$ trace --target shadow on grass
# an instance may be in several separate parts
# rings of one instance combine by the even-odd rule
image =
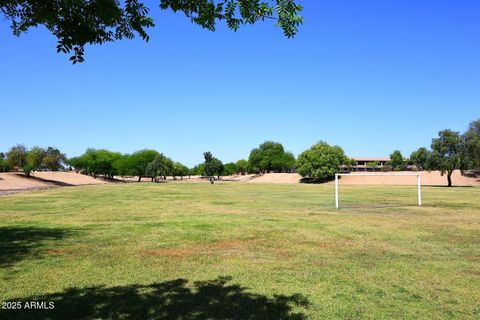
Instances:
[[[339,207],[342,209],[373,209],[380,208],[378,209],[385,208],[411,208],[420,207],[417,205],[413,205],[397,204],[399,205],[391,204],[380,205],[374,204],[359,204],[357,205],[343,205]]]
[[[70,231],[62,229],[42,228],[32,227],[16,226],[14,227],[0,227],[0,267],[7,267],[25,259],[36,258],[40,257],[42,247],[44,247],[47,241],[55,240],[59,240],[69,235]]]
[[[53,302],[55,307],[50,310],[0,310],[0,318],[5,319],[121,319],[192,320],[248,319],[253,320],[299,320],[306,319],[305,314],[293,312],[293,306],[307,307],[309,303],[306,298],[298,294],[290,296],[278,295],[271,298],[263,295],[247,292],[245,287],[235,284],[230,284],[231,277],[220,277],[214,280],[194,282],[192,286],[187,286],[188,280],[180,279],[147,285],[133,285],[108,288],[101,286],[85,288],[71,288],[61,292],[38,297],[31,297],[19,299],[14,299],[10,301],[21,301],[22,305],[29,301],[38,301]]]
[[[311,178],[305,177],[300,179],[300,183],[309,184],[322,184],[330,182],[335,180],[335,178],[334,177],[322,178]]]
[[[462,186],[454,185],[450,186],[450,187],[446,185],[424,185],[426,186],[422,186],[422,188],[452,188],[450,189],[457,188],[474,188],[475,186],[470,185],[466,185]]]

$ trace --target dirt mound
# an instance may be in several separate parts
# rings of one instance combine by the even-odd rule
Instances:
[[[395,177],[386,175],[384,176],[342,176],[340,184],[351,185],[416,185],[417,181],[415,176],[403,176]],[[267,173],[247,181],[249,183],[275,183],[292,184],[300,182],[301,176],[295,173]],[[429,172],[425,171],[420,172],[422,185],[442,186],[447,184],[447,180],[446,176],[441,176],[440,172],[436,171]],[[460,171],[456,170],[452,176],[452,181],[454,186],[480,186],[480,179],[462,176]],[[397,173],[402,173],[400,172],[391,172],[388,174]],[[357,172],[357,174],[369,174],[365,173]]]
[[[32,177],[27,177],[22,173],[0,173],[0,194],[3,194],[34,189],[41,189],[62,186],[74,186],[81,185],[102,184],[109,183],[99,179],[94,179],[93,177],[79,174],[72,172],[35,172]]]
[[[299,174],[295,173],[267,173],[262,175],[248,181],[250,183],[299,183],[301,177]]]
[[[341,176],[340,183],[346,185],[416,185],[418,179],[414,176],[400,176],[396,177],[390,176],[348,176]],[[441,176],[440,172],[436,171],[429,172],[424,171],[420,172],[422,185],[439,186],[447,185],[447,176]],[[455,186],[480,186],[480,179],[462,176],[460,171],[456,170],[452,175],[452,184]]]

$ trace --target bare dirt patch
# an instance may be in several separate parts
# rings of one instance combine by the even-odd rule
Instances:
[[[50,249],[45,251],[47,252],[45,253],[50,254],[54,254],[61,255],[69,254],[73,253],[69,250],[57,249]]]
[[[215,243],[200,244],[183,248],[168,248],[162,249],[146,250],[142,251],[143,254],[152,255],[156,255],[168,257],[185,257],[203,254],[209,254],[222,252],[239,251],[247,250],[257,241],[253,240],[224,240],[226,241],[213,242]]]
[[[250,183],[299,183],[300,179],[302,178],[299,174],[295,173],[265,173],[267,174],[260,175],[248,181]]]
[[[340,183],[346,185],[416,185],[417,181],[415,176],[402,176],[394,177],[389,175],[381,176],[347,176],[341,176]],[[267,173],[253,178],[246,182],[251,183],[269,183],[292,184],[299,183],[302,177],[296,173]],[[442,176],[438,171],[427,172],[427,171],[420,172],[422,185],[431,186],[446,186],[447,182],[446,176]],[[453,186],[480,186],[480,179],[462,176],[460,171],[456,170],[452,176]],[[368,174],[368,172],[356,172],[356,174]],[[389,172],[389,174],[394,173],[403,173],[401,172]],[[333,182],[328,182],[329,184],[333,184]]]
[[[76,172],[35,172],[32,177],[28,177],[21,173],[0,173],[0,195],[22,192],[28,190],[36,190],[64,186],[93,185],[102,184],[107,184],[108,182],[101,179],[94,179],[93,177],[75,173]]]
[[[400,176],[396,177],[392,176],[350,176],[346,175],[341,177],[340,182],[341,184],[352,185],[416,185],[417,181],[415,176]],[[431,172],[424,171],[420,172],[422,185],[437,186],[447,186],[447,177],[441,175],[439,171],[433,171]],[[460,170],[455,170],[452,175],[452,181],[454,186],[480,186],[480,179],[462,176]],[[363,173],[357,172],[359,174]]]

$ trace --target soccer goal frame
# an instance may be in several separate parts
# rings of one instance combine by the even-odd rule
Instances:
[[[339,177],[344,176],[400,176],[416,176],[417,178],[417,190],[418,206],[421,207],[422,205],[421,182],[421,177],[420,173],[367,173],[363,174],[357,173],[337,173],[339,174],[335,174],[335,205],[336,209],[339,209]]]

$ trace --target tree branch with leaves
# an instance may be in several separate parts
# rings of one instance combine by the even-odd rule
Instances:
[[[5,18],[11,22],[11,28],[14,35],[19,36],[33,27],[44,26],[57,38],[57,52],[68,53],[73,64],[84,61],[85,46],[95,44],[99,45],[123,39],[132,39],[139,35],[147,43],[150,38],[146,30],[155,26],[153,18],[149,16],[150,10],[142,1],[134,0],[117,1],[116,0],[2,0],[0,4],[0,8]],[[299,27],[303,22],[303,18],[300,14],[304,7],[291,0],[262,1],[258,0],[160,0],[159,6],[161,10],[171,10],[175,12],[183,12],[191,21],[205,29],[215,31],[219,21],[225,21],[230,29],[237,31],[241,25],[251,24],[268,19],[277,20],[276,25],[282,29],[286,37],[290,38],[295,36]]]

